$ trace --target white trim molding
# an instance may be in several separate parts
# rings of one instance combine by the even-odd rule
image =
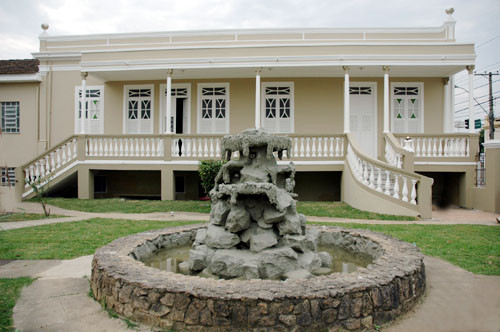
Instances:
[[[0,83],[8,83],[12,82],[16,83],[27,82],[41,82],[42,80],[42,74],[40,73],[37,73],[33,74],[14,74],[0,75]]]

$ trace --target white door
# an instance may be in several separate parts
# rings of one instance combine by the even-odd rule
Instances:
[[[352,82],[350,85],[350,130],[354,135],[357,143],[365,154],[373,158],[376,158],[377,154],[376,116],[376,83],[372,83]]]
[[[84,119],[82,123],[82,91],[81,87],[76,87],[76,93],[75,108],[76,112],[75,119],[75,133],[78,134],[82,132],[80,128],[83,123],[84,129],[84,133],[91,134],[103,134],[104,121],[102,100],[103,102],[103,87],[97,87],[89,86],[86,91],[86,111],[83,115]]]
[[[137,86],[135,87],[125,86],[126,98],[126,134],[153,134],[153,90],[152,86],[144,86]]]

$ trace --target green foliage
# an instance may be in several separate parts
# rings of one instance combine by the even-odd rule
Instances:
[[[49,178],[45,183],[41,183],[41,179],[39,176],[35,181],[31,183],[31,187],[35,195],[35,200],[40,203],[43,209],[45,216],[48,217],[50,216],[50,209],[47,208],[47,204],[45,196],[46,196],[46,192],[48,189],[48,184],[50,180]]]
[[[27,277],[22,277],[20,278],[4,279],[0,279],[0,331],[5,332],[15,331],[13,326],[12,315],[13,309],[17,300],[20,295],[22,288],[32,283],[34,279]]]
[[[206,193],[208,194],[210,190],[214,187],[215,183],[215,178],[224,162],[219,160],[203,160],[199,162],[198,171],[200,178],[201,178],[202,186]]]

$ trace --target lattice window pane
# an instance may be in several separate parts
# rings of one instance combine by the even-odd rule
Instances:
[[[152,93],[151,89],[130,89],[129,92],[129,97],[151,97],[151,93]]]
[[[151,101],[149,100],[143,100],[141,103],[141,119],[150,119],[151,115]]]
[[[276,99],[266,99],[266,104],[265,117],[269,119],[273,119],[276,118]]]
[[[280,101],[280,118],[290,118],[290,99],[286,98],[281,98]]]
[[[138,117],[138,101],[134,100],[130,100],[129,103],[128,119],[137,119]]]
[[[99,89],[87,89],[86,92],[86,98],[100,98],[101,94],[101,90]],[[79,92],[79,97],[82,98],[82,89],[80,89]]]
[[[208,119],[212,118],[212,100],[210,99],[203,99],[202,102],[202,118],[204,119]]]
[[[219,119],[223,119],[225,118],[226,108],[226,100],[224,99],[216,99],[216,118]]]
[[[266,95],[290,95],[290,87],[266,87]]]
[[[202,88],[202,95],[205,96],[217,96],[226,95],[226,88],[224,87],[212,87],[208,88]]]
[[[20,133],[20,111],[19,102],[1,102],[1,128],[3,132],[8,133]]]

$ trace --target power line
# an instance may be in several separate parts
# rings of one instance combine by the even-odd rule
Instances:
[[[487,41],[480,44],[476,47],[476,49],[481,47],[499,38],[500,38],[500,35],[498,35],[488,40]]]
[[[481,85],[476,87],[475,85],[474,90],[478,89],[482,87],[487,86],[490,84],[488,83]],[[454,95],[457,96],[458,96],[462,94],[466,93],[466,91],[462,91],[459,93]],[[495,83],[500,81],[500,79],[496,80],[491,83]]]
[[[483,98],[489,96],[487,93],[486,95],[484,95],[477,97],[474,96],[475,99]],[[455,103],[455,106],[463,103],[468,102],[468,99],[457,103]],[[500,89],[499,91],[496,91],[492,94],[497,95],[495,94],[500,93]]]

